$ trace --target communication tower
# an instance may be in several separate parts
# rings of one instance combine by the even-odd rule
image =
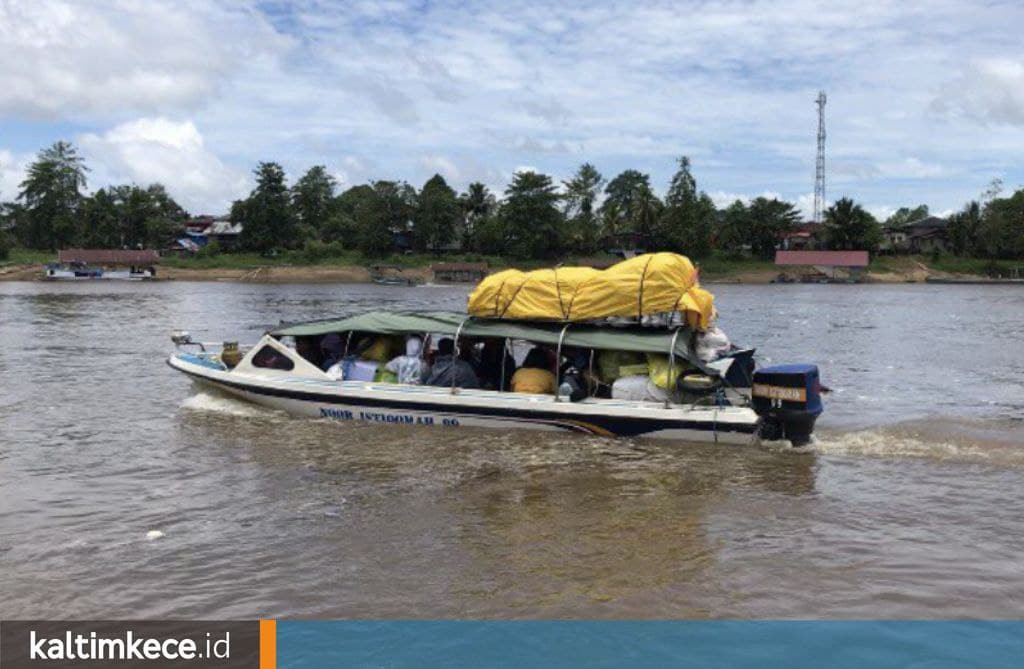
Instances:
[[[825,201],[825,140],[826,136],[824,116],[824,109],[826,102],[826,94],[822,89],[815,100],[818,110],[818,122],[816,168],[814,200],[814,223],[821,223]]]

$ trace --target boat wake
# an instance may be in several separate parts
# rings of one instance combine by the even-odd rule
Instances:
[[[269,413],[252,404],[224,395],[206,392],[199,392],[182,401],[181,408],[186,410],[202,412],[207,412],[242,417],[264,417]]]
[[[934,419],[911,421],[890,426],[846,432],[819,431],[814,442],[808,449],[823,455],[854,455],[858,456],[930,459],[944,461],[973,463],[1005,467],[1024,467],[1024,422],[1011,420]]]

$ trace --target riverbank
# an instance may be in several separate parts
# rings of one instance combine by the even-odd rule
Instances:
[[[243,253],[193,258],[165,258],[157,270],[158,280],[191,281],[227,281],[277,283],[370,283],[373,278],[372,266],[386,266],[388,275],[402,278],[416,284],[435,282],[431,265],[437,262],[485,262],[492,272],[514,266],[529,269],[549,265],[543,261],[519,263],[496,257],[464,256],[437,258],[427,255],[393,256],[383,260],[371,260],[353,254],[342,257],[309,260],[293,254],[272,258]],[[937,259],[920,256],[883,257],[873,258],[866,277],[867,283],[905,283],[969,281],[987,282],[992,272],[1011,274],[1014,263],[970,258],[941,257]],[[713,257],[699,262],[703,283],[768,284],[780,275],[780,269],[770,261]],[[55,259],[51,253],[15,249],[8,261],[0,263],[0,281],[30,281],[42,279],[44,265]],[[571,258],[563,264],[594,264],[605,267],[618,259],[612,256],[593,258]]]

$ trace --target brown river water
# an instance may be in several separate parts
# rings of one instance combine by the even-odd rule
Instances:
[[[165,364],[172,328],[188,328],[202,340],[253,339],[278,321],[345,315],[372,308],[463,308],[466,288],[198,283],[0,283],[0,618],[288,617],[461,618],[897,618],[1022,617],[1024,611],[1024,291],[1018,287],[897,285],[845,286],[713,286],[723,326],[736,342],[758,346],[761,362],[817,362],[831,388],[816,444],[807,451],[607,439],[568,434],[366,425],[296,419],[200,391]]]

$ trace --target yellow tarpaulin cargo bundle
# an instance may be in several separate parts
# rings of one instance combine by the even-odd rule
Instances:
[[[654,314],[684,312],[689,326],[700,331],[708,328],[713,312],[713,295],[699,286],[696,269],[686,256],[672,253],[655,253],[642,255],[620,262],[605,270],[582,267],[565,267],[532,271],[506,270],[487,277],[479,283],[469,297],[468,310],[471,315],[481,317],[528,320],[589,321],[613,317],[637,318]]]

